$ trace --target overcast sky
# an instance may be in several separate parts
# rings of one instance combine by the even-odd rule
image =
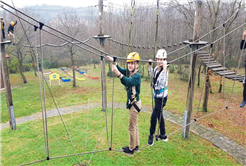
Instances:
[[[34,5],[40,5],[44,4],[51,5],[71,6],[72,7],[83,7],[96,5],[98,4],[98,0],[12,0],[3,0],[3,2],[7,3],[12,5],[12,1],[13,1],[14,5],[19,8],[22,7],[26,7]],[[109,3],[111,3],[119,5],[123,5],[124,3],[131,4],[131,0],[103,0],[105,5],[106,5]],[[135,0],[137,4],[138,3],[156,3],[156,0]],[[168,0],[160,0],[160,2],[165,2]]]
[[[26,7],[36,5],[40,5],[44,4],[51,5],[70,6],[75,8],[80,7],[93,6],[98,4],[98,0],[6,0],[2,0],[2,1],[11,5],[12,7],[12,1],[13,1],[14,5],[18,8]],[[104,0],[104,4],[107,6],[108,3],[115,5],[123,6],[124,4],[126,5],[131,5],[131,0]],[[136,6],[141,5],[146,5],[144,6],[152,5],[156,5],[157,0],[135,0]],[[171,0],[160,0],[160,4],[166,2]],[[178,0],[181,4],[182,2],[183,1],[188,1],[186,0]],[[2,5],[1,2],[0,5]]]

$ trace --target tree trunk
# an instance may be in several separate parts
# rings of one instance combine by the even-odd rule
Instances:
[[[72,67],[73,75],[73,87],[76,87],[76,80],[74,67],[74,63],[73,54],[71,54]]]
[[[209,76],[210,76],[208,72],[206,76],[205,88],[205,92],[203,104],[203,111],[206,112],[207,112],[207,108],[209,95],[209,89],[210,83]]]
[[[24,84],[28,82],[27,81],[25,75],[23,73],[23,68],[22,61],[18,59],[19,65],[19,70],[20,74],[22,77],[23,82]]]
[[[199,65],[198,70],[198,83],[197,85],[199,88],[200,84],[200,77],[201,65]]]
[[[222,75],[220,78],[220,87],[218,93],[221,93],[222,89],[222,85],[223,87],[222,82]]]
[[[210,93],[214,93],[212,91],[210,80],[209,83]]]
[[[32,62],[32,66],[34,71],[34,75],[37,76],[37,66],[36,65],[34,56],[31,54]]]

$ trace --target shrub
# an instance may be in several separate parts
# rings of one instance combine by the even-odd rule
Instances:
[[[171,65],[169,68],[170,73],[174,73],[175,72],[175,68],[174,65]]]
[[[180,80],[184,81],[188,81],[189,79],[189,72],[188,71],[184,71],[181,76],[180,79]]]
[[[7,64],[9,73],[18,73],[19,71],[19,67],[18,66],[19,64],[17,59],[16,58],[14,59],[10,62],[8,60]]]
[[[32,67],[31,68],[31,64],[23,64],[23,70],[22,68],[23,72],[30,71]]]

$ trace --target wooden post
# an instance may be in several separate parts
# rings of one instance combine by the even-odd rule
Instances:
[[[3,76],[2,63],[1,64],[2,60],[1,59],[0,66],[0,73],[1,77],[0,75],[1,83],[0,81],[1,84],[1,88],[0,86],[1,89],[4,88],[4,83]],[[1,31],[0,34],[1,32],[1,37],[0,41],[2,42],[3,41],[2,30],[2,25],[1,27]],[[1,58],[1,57],[0,56],[0,58]]]
[[[186,124],[190,124],[192,109],[194,89],[195,81],[195,71],[196,65],[197,55],[195,52],[192,57],[191,55],[190,73],[189,78],[189,83],[187,96],[186,109],[188,112]],[[193,42],[198,42],[197,39],[199,39],[200,31],[200,25],[201,11],[201,7],[202,3],[200,0],[196,0],[196,7],[194,24],[193,35]],[[190,125],[188,125],[186,126],[185,137],[189,137],[190,129]],[[198,45],[193,45],[192,47],[192,51],[196,50],[198,47]]]
[[[2,63],[0,63],[0,69],[1,77],[0,75],[1,83],[1,89],[5,88],[4,87],[4,83],[3,76],[2,71],[3,73],[2,68]]]
[[[4,82],[5,92],[7,105],[9,117],[9,122],[11,129],[12,130],[16,130],[16,123],[14,114],[14,110],[12,98],[11,87],[10,83],[8,70],[7,66],[7,62],[5,54],[5,44],[11,44],[11,41],[7,41],[3,42],[2,32],[2,28],[1,31],[1,58],[2,66],[1,64],[3,77]]]
[[[105,63],[105,59],[103,59],[102,62],[102,66],[101,71],[102,69],[101,80],[102,96],[102,107],[103,107],[102,111],[106,111],[107,105],[107,101],[106,84],[106,78]],[[103,10],[103,0],[99,0],[99,5],[98,3],[99,11],[99,20],[100,28],[100,32],[99,36],[104,36],[103,33],[102,26]],[[100,43],[100,49],[103,49],[104,51],[104,40],[106,39],[99,39]]]

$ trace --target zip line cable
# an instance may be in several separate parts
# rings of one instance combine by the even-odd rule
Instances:
[[[170,63],[174,62],[193,53],[202,49],[206,48],[208,46],[204,45],[206,46],[202,47],[197,50],[186,54],[169,62]],[[231,33],[243,26],[246,25],[246,23],[243,23],[243,24],[239,26],[225,35],[225,36],[220,37],[220,38],[213,42],[214,43],[218,42],[220,40]],[[99,56],[103,56],[99,54],[91,50],[88,50],[88,49],[76,44],[73,45],[75,45],[94,54],[98,56]],[[71,43],[72,42],[66,39],[56,35],[43,29],[42,30],[53,35],[66,41]],[[2,6],[1,7],[1,8],[20,18],[20,17],[8,10]],[[103,55],[104,58],[106,55],[110,56],[114,57],[113,56],[109,54],[102,51],[102,53],[105,53],[105,55]],[[127,60],[127,58],[120,57],[116,57],[118,58],[116,59]],[[147,60],[140,60],[143,62],[150,62]],[[95,49],[97,48],[93,48],[95,47],[89,45],[90,47]],[[21,19],[27,22],[29,22],[22,18]],[[156,61],[151,61],[156,63],[158,62]],[[72,37],[71,37],[72,39],[77,40]],[[59,33],[62,33],[58,31],[56,31]],[[83,43],[83,44],[87,45],[89,44],[87,44]],[[32,25],[34,24],[29,23]],[[2,2],[1,0],[0,2]],[[81,42],[80,40],[79,42]]]
[[[86,154],[98,152],[105,151],[109,150],[108,149],[106,150],[102,150],[98,151],[88,152],[77,154],[68,155],[64,156],[51,157],[50,159],[60,158],[65,157],[72,156],[76,155],[77,156],[81,154]],[[217,42],[218,41],[231,33],[239,28],[243,25],[245,25],[245,23],[244,23],[230,32],[226,35],[225,35],[213,42],[213,44]],[[188,54],[182,56],[178,58],[171,61],[170,63],[175,61],[186,56],[190,55],[192,53],[197,52],[197,51],[206,47],[208,46],[204,46],[199,49]],[[41,28],[40,29],[40,38],[41,54],[43,58],[42,44],[41,31],[41,30],[46,31]],[[82,43],[85,45],[91,48],[97,50],[95,51],[100,51],[100,52],[105,54],[106,55],[110,55],[106,53],[87,44]],[[225,110],[225,108],[202,117],[197,119],[198,120],[199,120],[206,117],[216,113],[220,111]],[[59,31],[55,31],[64,35],[80,42],[79,40],[75,39],[74,38],[67,35]],[[45,103],[45,94],[44,81],[43,83],[44,101]],[[47,131],[47,122],[46,111],[46,107],[44,113],[45,111],[46,123],[46,133]],[[53,30],[55,30],[54,29],[46,25],[45,26],[47,27]],[[48,134],[47,136],[47,148],[48,146]],[[185,126],[189,125],[195,122],[190,122],[190,123]],[[126,58],[120,58],[120,57],[117,59],[128,59]],[[49,152],[47,152],[47,157],[49,157]],[[43,65],[42,67],[42,76],[43,74]],[[174,132],[168,135],[169,136],[175,133]],[[39,21],[40,26],[42,26],[42,25]],[[33,20],[37,22],[36,20],[32,18]],[[98,56],[105,57],[101,55],[100,55]],[[143,61],[147,61],[145,60],[140,60]],[[2,8],[6,10],[6,9],[2,7]],[[91,50],[88,52],[92,52]],[[234,83],[235,85],[235,81],[234,79]],[[39,161],[43,161],[45,160],[41,160]],[[14,10],[16,10],[15,7]],[[20,18],[19,15],[18,18]],[[31,18],[28,16],[27,16],[27,17]],[[2,0],[1,2],[3,3]],[[8,6],[7,3],[6,5]],[[241,61],[241,56],[240,59]],[[228,107],[226,108],[227,109],[228,109]],[[237,108],[239,107],[234,107]],[[23,15],[25,15],[24,13]],[[23,19],[22,17],[21,19]],[[48,32],[47,30],[46,32]],[[98,55],[97,53],[96,55]],[[154,60],[153,62],[155,62]],[[234,89],[234,86],[233,87]],[[107,132],[108,134],[108,131]],[[108,143],[109,145],[109,142]],[[112,145],[112,142],[111,143]]]
[[[38,73],[39,87],[40,98],[41,108],[42,116],[43,128],[44,136],[45,146],[47,150],[47,145],[46,138],[47,140],[45,132],[45,128],[44,117],[43,119],[44,115],[44,113],[43,109],[44,111],[43,100],[41,86],[41,81],[40,74],[39,70],[40,71],[39,67],[38,63],[39,65],[38,57],[37,48],[34,50],[36,51],[36,55],[37,67]],[[35,44],[37,44],[37,38],[36,40],[37,36],[36,38],[37,35],[35,35]]]
[[[49,158],[49,151],[48,136],[48,131],[47,133],[48,129],[47,121],[46,106],[46,101],[45,90],[44,75],[43,59],[43,51],[42,47],[40,47],[41,61],[41,65],[42,81],[43,89],[42,89],[43,94],[44,110],[44,117],[45,125],[46,141],[46,145],[47,161]],[[42,32],[40,28],[40,46],[42,43]]]
[[[82,42],[66,42],[60,45],[48,44],[42,44],[42,47],[46,46],[55,47],[61,47],[65,46],[69,44],[79,44]],[[27,47],[34,48],[34,46],[26,45],[22,45],[23,47]],[[85,43],[91,40],[91,38],[88,39],[81,43]],[[39,45],[35,46],[38,48],[41,46]]]
[[[20,23],[26,38],[29,44],[30,48],[29,48],[31,51],[31,55],[32,53],[34,57],[35,55],[34,50],[32,48],[32,44],[29,39],[27,35],[23,25],[20,19],[19,18]],[[13,0],[11,0],[12,4],[14,7],[15,9],[15,6],[13,2]],[[16,13],[18,16],[17,10]]]
[[[228,22],[234,15],[232,15],[232,16],[228,18],[225,22],[221,24],[217,27],[205,34],[201,37],[196,40],[199,40],[203,38],[213,32],[218,29],[222,26],[224,26],[224,24]],[[130,45],[130,47],[138,48],[140,49],[142,47],[142,49],[155,49],[154,45],[153,47],[144,46],[136,46]],[[178,51],[187,47],[189,46],[187,44],[186,46],[176,49],[173,51],[168,53],[167,55],[173,54],[174,53]],[[119,42],[118,40],[115,40],[111,38],[108,39],[108,40],[113,42],[117,42],[115,43],[120,44],[124,46],[127,46],[127,44]],[[171,45],[167,45],[169,46],[157,46],[158,48],[162,48],[171,47]],[[182,44],[181,42],[180,44]]]

